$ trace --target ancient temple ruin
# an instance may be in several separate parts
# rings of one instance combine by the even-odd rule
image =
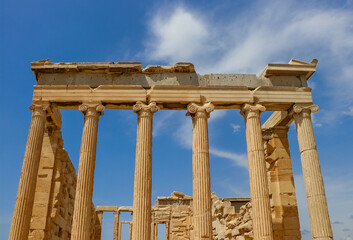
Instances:
[[[114,239],[120,240],[122,224],[130,224],[130,240],[157,240],[157,224],[166,224],[166,240],[232,240],[254,239],[258,240],[287,239],[301,239],[299,219],[287,133],[291,122],[295,121],[300,151],[310,219],[310,225],[313,239],[327,240],[333,239],[324,187],[310,114],[317,112],[318,108],[313,102],[311,91],[306,82],[316,70],[317,59],[309,63],[292,59],[288,64],[268,64],[259,76],[252,74],[197,74],[192,63],[177,63],[172,66],[148,66],[142,70],[141,63],[53,63],[48,60],[33,62],[31,67],[37,81],[33,91],[32,117],[9,237],[10,240],[27,239],[101,239],[102,217],[106,211],[114,212]],[[133,109],[138,118],[134,188],[133,206],[95,206],[92,201],[98,122],[105,109]],[[165,110],[186,110],[193,124],[193,196],[187,196],[179,192],[174,192],[168,197],[159,197],[153,207],[151,201],[152,137],[153,113]],[[208,133],[207,120],[214,109],[239,109],[245,121],[250,190],[250,199],[223,199],[210,192],[210,175]],[[84,114],[84,122],[78,171],[78,176],[64,147],[61,132],[61,113],[66,109],[77,109]],[[120,212],[129,212],[133,214],[132,222],[119,221]],[[275,111],[261,127],[260,114],[265,111]]]

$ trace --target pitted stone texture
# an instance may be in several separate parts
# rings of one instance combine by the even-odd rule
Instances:
[[[318,106],[314,105],[305,105],[295,104],[293,107],[293,115],[297,129],[298,141],[301,154],[301,160],[308,204],[310,223],[312,235],[313,239],[332,240],[333,236],[329,215],[323,180],[319,160],[314,134],[311,116],[311,112],[318,112]]]
[[[274,240],[280,240],[288,238],[293,239],[301,239],[301,236],[297,203],[295,190],[293,173],[291,160],[290,156],[288,139],[287,134],[289,127],[283,126],[276,126],[264,131],[265,154],[267,163],[271,201],[272,219],[274,236]]]
[[[30,106],[30,110],[32,110],[32,118],[28,136],[25,154],[21,174],[12,221],[9,237],[10,240],[24,239],[28,238],[32,210],[33,206],[35,190],[40,159],[44,133],[45,129],[46,109],[50,106],[47,104],[34,104]]]
[[[263,142],[260,119],[260,113],[265,111],[265,107],[259,104],[254,105],[244,104],[241,112],[244,116],[246,128],[246,136],[248,157],[249,177],[251,200],[253,211],[254,239],[273,240],[273,235],[271,213],[267,175],[265,161]]]
[[[43,240],[56,239],[71,240],[71,235],[72,219],[74,206],[76,182],[76,171],[69,157],[68,153],[64,150],[62,137],[60,131],[56,130],[50,134],[46,130],[44,137],[36,187],[29,238],[31,240]],[[97,219],[95,213],[93,203],[91,203],[91,212],[90,239],[94,240],[95,233],[99,230],[95,224]]]
[[[193,143],[192,147],[193,153],[193,160],[192,164],[193,168],[193,227],[194,225],[193,234],[195,240],[212,240],[212,227],[211,204],[211,185],[210,174],[209,151],[208,129],[207,120],[214,108],[213,103],[208,103],[200,104],[191,103],[187,107],[188,111],[187,115],[191,115],[193,124]]]
[[[98,103],[87,103],[79,106],[79,110],[84,114],[84,123],[80,153],[79,165],[75,197],[72,228],[72,239],[75,240],[88,239],[91,235],[90,228],[92,215],[91,204],[92,206],[93,187],[97,139],[99,115],[103,115],[104,107]]]
[[[141,102],[137,102],[133,107],[134,110],[138,117],[138,119],[136,149],[135,172],[134,187],[133,217],[132,240],[151,240],[151,208],[152,174],[152,126],[153,114],[159,110],[158,106],[153,102],[149,104],[145,104]]]

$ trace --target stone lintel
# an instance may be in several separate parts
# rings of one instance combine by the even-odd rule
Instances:
[[[61,129],[62,121],[62,117],[59,109],[52,107],[47,110],[47,117],[46,121],[47,125],[55,124],[54,125],[58,128],[56,129]]]
[[[118,208],[118,211],[121,212],[133,212],[133,207],[131,206],[122,206]]]
[[[289,111],[275,111],[267,120],[262,126],[262,130],[264,131],[270,129],[274,127],[281,126],[288,126],[292,123],[293,119],[288,112]]]
[[[131,224],[133,222],[131,221],[119,221],[119,224]]]
[[[305,80],[308,80],[312,75],[316,71],[317,59],[314,59],[309,63],[293,59],[291,59],[291,61],[287,64],[275,64],[273,63],[267,64],[262,73],[261,76],[267,77],[276,76],[303,76]]]
[[[50,86],[38,85],[34,87],[33,101],[46,101],[50,102],[61,109],[75,109],[84,102],[100,102],[108,109],[132,109],[132,107],[137,101],[146,102],[156,102],[161,109],[168,110],[183,110],[191,102],[199,103],[207,101],[213,103],[216,109],[239,109],[243,103],[259,103],[266,107],[267,111],[287,110],[295,103],[312,104],[312,100],[311,89],[306,87],[301,88],[293,87],[260,87],[254,90],[251,90],[245,87],[225,87],[173,86],[155,86],[147,90],[141,86],[135,86],[131,85],[127,86],[107,85],[103,85],[96,88],[92,88],[86,85],[66,86]]]
[[[118,212],[119,207],[115,206],[97,206],[96,209],[96,211],[111,212]]]
[[[102,85],[140,85],[144,87],[150,87],[158,85],[173,85],[186,86],[190,85],[197,86],[245,86],[254,89],[261,86],[276,86],[299,87],[307,87],[306,82],[315,71],[316,63],[307,63],[292,59],[289,64],[268,64],[260,76],[253,74],[209,74],[201,75],[196,73],[193,63],[177,63],[172,66],[149,65],[145,68],[141,70],[141,63],[137,62],[124,62],[72,63],[52,63],[49,59],[31,63],[31,68],[39,85],[88,85],[91,87],[96,87]]]

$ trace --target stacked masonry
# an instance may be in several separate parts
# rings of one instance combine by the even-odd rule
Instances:
[[[214,194],[212,196],[213,204],[212,208],[213,222],[213,240],[233,240],[231,239],[241,240],[245,239],[248,240],[253,239],[253,223],[251,213],[251,203],[248,202],[240,207],[239,212],[235,207],[231,205],[231,202],[226,200],[220,199]]]
[[[60,130],[56,130],[52,128],[46,128],[44,136],[41,156],[35,193],[30,230],[29,239],[33,240],[46,239],[71,239],[71,231],[75,196],[76,180],[76,171],[67,153],[63,147],[63,142]],[[90,239],[94,239],[93,235],[97,228],[94,224],[96,221],[96,216],[93,204],[91,202],[91,210],[92,214]]]

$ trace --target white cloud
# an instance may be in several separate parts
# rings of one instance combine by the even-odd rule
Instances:
[[[345,115],[352,116],[353,118],[353,106],[350,106],[348,109],[348,111],[344,111],[343,114]]]
[[[312,122],[313,126],[316,127],[322,127],[323,126],[322,123],[318,122],[317,118],[315,114],[311,114]]]
[[[177,62],[203,55],[203,52],[208,48],[206,40],[209,38],[209,30],[205,23],[201,19],[191,12],[181,7],[177,7],[173,11],[163,15],[162,11],[154,17],[149,26],[152,33],[153,37],[148,43],[148,54],[152,60],[166,60],[169,62]]]
[[[167,120],[171,118],[176,112],[174,111],[161,111],[156,113],[153,122],[153,137],[155,137],[159,135],[167,126],[165,123],[167,122]]]
[[[242,154],[226,151],[213,148],[210,148],[210,154],[215,156],[218,157],[230,160],[237,166],[243,167],[247,169],[248,168],[247,161],[247,156],[246,154]]]
[[[210,118],[208,120],[209,123],[211,123],[215,121],[223,118],[227,114],[227,110],[214,110],[214,111],[210,113]]]
[[[235,133],[239,131],[241,127],[240,125],[234,124],[232,123],[230,124],[233,130],[233,133]]]
[[[185,119],[183,119],[179,128],[176,132],[174,132],[173,136],[181,146],[187,149],[191,149],[192,147],[192,123],[191,119],[185,117]]]

